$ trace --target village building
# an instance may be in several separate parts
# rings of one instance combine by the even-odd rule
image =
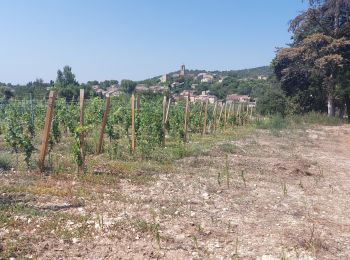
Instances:
[[[169,75],[167,74],[165,74],[160,77],[160,81],[161,83],[165,83],[169,81]]]
[[[179,101],[180,100],[184,100],[188,98],[191,103],[198,102],[205,102],[208,100],[209,103],[213,104],[218,100],[216,96],[212,95],[209,94],[209,91],[203,91],[200,96],[196,94],[196,91],[191,89],[192,90],[186,90],[182,91],[179,95],[176,95],[174,96],[175,100]]]
[[[228,95],[226,98],[226,103],[237,103],[235,102],[245,103],[250,102],[250,98],[251,99],[248,95],[244,95],[232,94],[233,95]]]
[[[269,78],[266,76],[261,75],[257,77],[259,78],[257,79],[262,80],[266,80]]]
[[[199,73],[196,77],[195,79],[203,83],[212,83],[214,80],[214,75],[213,75],[209,73]]]
[[[201,101],[202,102],[206,102],[208,100],[209,103],[213,104],[217,101],[217,97],[214,95],[210,95],[209,93],[211,92],[207,91],[203,91],[201,95],[197,96],[194,97],[194,101],[193,102]]]
[[[116,85],[111,85],[111,86],[107,88],[105,95],[114,96],[120,96],[122,92],[121,91],[119,85],[114,84]]]
[[[144,93],[149,91],[149,90],[146,86],[145,84],[138,84],[135,88],[135,92],[138,93]]]
[[[169,89],[163,86],[159,86],[157,85],[155,86],[151,86],[149,87],[149,91],[155,94],[163,94]]]

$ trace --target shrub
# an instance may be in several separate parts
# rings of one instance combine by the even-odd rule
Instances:
[[[265,115],[270,115],[279,114],[283,116],[287,115],[288,105],[288,100],[287,98],[281,89],[276,87],[277,88],[270,88],[266,90],[262,96],[258,97],[257,102],[257,110],[260,114]]]
[[[289,125],[288,119],[283,117],[280,115],[277,115],[273,116],[264,120],[258,121],[257,123],[257,127],[261,129],[276,130],[281,130],[287,128]]]
[[[0,156],[0,169],[7,171],[9,171],[12,167],[12,162],[10,154],[5,153],[1,153]]]

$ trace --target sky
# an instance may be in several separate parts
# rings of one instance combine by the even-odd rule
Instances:
[[[187,69],[224,70],[241,69],[269,65],[275,54],[276,47],[282,47],[289,43],[291,35],[288,31],[288,22],[306,8],[306,4],[299,0],[140,0],[0,0],[0,82],[23,84],[41,77],[45,81],[55,80],[57,70],[68,64],[79,82],[91,80],[129,79],[140,80],[178,70],[181,64],[185,64]]]

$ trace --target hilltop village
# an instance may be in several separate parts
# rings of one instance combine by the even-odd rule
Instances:
[[[175,102],[189,98],[190,102],[208,101],[210,103],[221,102],[232,103],[234,102],[247,103],[251,106],[255,106],[256,102],[256,97],[250,95],[252,92],[252,82],[264,84],[268,81],[268,75],[266,74],[250,76],[251,77],[239,77],[233,73],[211,72],[196,70],[186,70],[185,65],[182,65],[179,71],[163,75],[137,83],[134,90],[135,93],[140,93],[159,94],[168,95],[172,97]],[[104,89],[98,84],[92,86],[92,89],[96,95],[105,96],[119,96],[124,92],[121,88],[121,86],[119,83],[113,84]],[[236,92],[234,91],[235,85],[249,85],[244,90],[238,88]],[[225,91],[221,91],[228,87],[232,89]]]

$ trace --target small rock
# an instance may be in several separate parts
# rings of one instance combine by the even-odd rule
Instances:
[[[210,199],[209,198],[209,194],[205,192],[205,193],[202,194],[202,197],[206,200]]]
[[[308,136],[312,139],[318,139],[318,135],[316,134],[311,134]]]

